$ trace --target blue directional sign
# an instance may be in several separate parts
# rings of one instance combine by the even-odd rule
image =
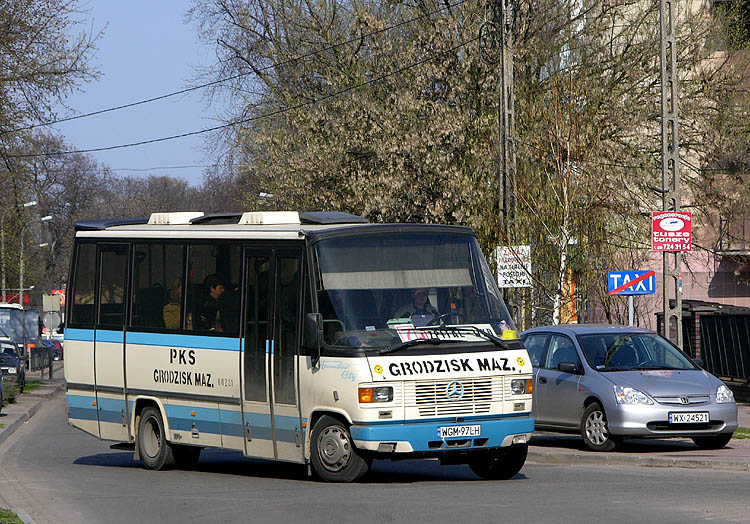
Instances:
[[[655,293],[655,273],[652,269],[645,271],[617,271],[608,273],[608,293],[611,295],[643,295]]]

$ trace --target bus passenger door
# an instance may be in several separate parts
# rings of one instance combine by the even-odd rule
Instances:
[[[98,277],[97,285],[96,316],[94,336],[94,368],[95,374],[97,411],[100,439],[129,441],[128,423],[129,419],[125,396],[124,352],[125,338],[125,318],[127,298],[128,258],[128,246],[123,244],[103,244],[98,247],[97,255]]]
[[[302,283],[302,249],[275,250],[274,328],[271,340],[270,371],[271,380],[272,418],[277,459],[287,461],[300,462],[304,461],[303,446],[304,440],[297,392],[298,378],[297,359],[300,342],[300,315]]]
[[[243,388],[243,417],[246,455],[298,462],[303,462],[302,434],[297,393],[297,370],[296,366],[299,334],[298,324],[301,286],[302,249],[269,249],[246,250],[245,269],[245,325],[242,374]]]

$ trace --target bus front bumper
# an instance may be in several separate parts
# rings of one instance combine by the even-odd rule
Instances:
[[[350,427],[351,435],[357,448],[370,451],[385,453],[414,453],[459,450],[472,450],[502,447],[528,442],[534,429],[534,419],[530,417],[530,412],[513,416],[496,417],[468,418],[458,423],[455,419],[428,422],[416,421],[382,423],[378,422],[357,422]]]

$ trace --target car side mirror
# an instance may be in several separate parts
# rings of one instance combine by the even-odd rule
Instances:
[[[570,362],[559,362],[558,365],[558,370],[562,372],[573,374],[580,374],[579,368],[577,364]]]
[[[321,313],[307,313],[304,320],[303,337],[303,346],[313,352],[312,359],[313,368],[317,366],[320,359],[320,352],[323,342],[323,321]]]
[[[698,358],[691,359],[696,365],[702,369],[706,368],[705,367],[705,364],[703,360],[704,359]]]

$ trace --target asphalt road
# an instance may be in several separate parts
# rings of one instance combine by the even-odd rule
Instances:
[[[13,508],[27,523],[88,523],[281,522],[386,522],[433,523],[534,522],[594,522],[623,523],[746,522],[750,473],[672,468],[527,464],[519,475],[507,482],[482,482],[466,466],[441,466],[435,461],[376,462],[365,482],[351,485],[322,484],[308,479],[301,467],[244,459],[240,454],[217,451],[204,452],[197,471],[146,472],[132,458],[132,453],[110,450],[109,445],[66,425],[64,395],[58,395],[0,447],[0,506]]]

